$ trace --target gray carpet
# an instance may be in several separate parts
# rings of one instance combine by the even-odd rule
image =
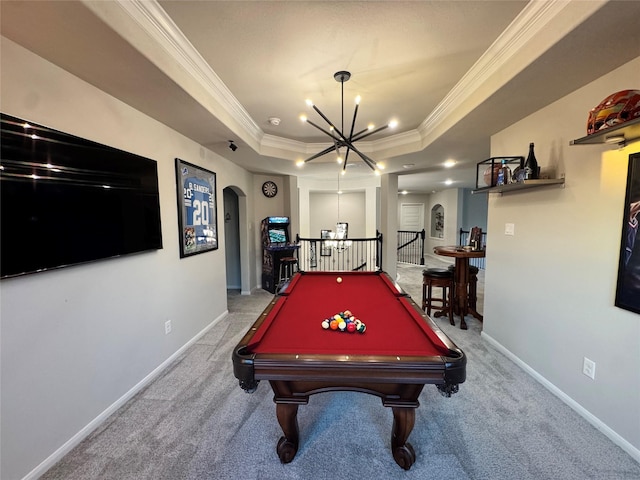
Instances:
[[[128,403],[41,478],[48,479],[80,480],[101,479],[197,480],[372,479],[538,480],[543,479],[639,480],[640,465],[557,398],[480,338],[481,323],[468,317],[469,331],[450,326],[446,318],[436,319],[437,323],[468,356],[467,380],[452,398],[443,398],[433,386],[427,386],[421,395],[415,427],[409,438],[418,456],[411,470],[405,472],[395,464],[389,448],[392,414],[376,397],[354,393],[328,393],[312,396],[308,405],[300,407],[298,416],[301,435],[301,446],[293,462],[282,466],[274,449],[281,434],[269,385],[263,381],[256,392],[249,395],[239,388],[232,372],[231,351],[273,296],[261,290],[250,296],[229,295],[229,315],[218,327],[209,332],[157,379]],[[421,267],[399,266],[399,284],[417,300],[421,300]]]

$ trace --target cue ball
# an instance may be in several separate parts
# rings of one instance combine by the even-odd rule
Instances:
[[[337,277],[337,283],[341,283],[342,282],[342,278],[341,277]]]

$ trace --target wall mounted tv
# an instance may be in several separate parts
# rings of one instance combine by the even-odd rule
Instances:
[[[0,277],[6,278],[150,250],[161,249],[162,244],[157,165],[155,161],[1,113],[0,161]]]

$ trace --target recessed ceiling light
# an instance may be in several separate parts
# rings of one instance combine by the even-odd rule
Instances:
[[[280,118],[276,117],[269,117],[268,120],[269,123],[274,126],[278,126],[280,124],[281,120]]]
[[[450,185],[454,182],[450,179],[448,179],[444,181],[445,185]]]
[[[403,164],[403,168],[408,169],[412,168],[416,165],[412,163],[408,163],[410,164]]]
[[[456,161],[452,159],[449,159],[445,161],[443,165],[445,166],[443,167],[449,168],[453,167],[456,163]]]

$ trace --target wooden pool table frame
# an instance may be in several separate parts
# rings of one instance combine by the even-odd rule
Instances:
[[[394,420],[392,429],[391,446],[394,460],[407,471],[415,461],[415,451],[407,440],[415,424],[415,410],[419,405],[418,397],[426,384],[434,384],[443,395],[450,396],[458,391],[458,385],[466,380],[466,356],[417,305],[413,300],[396,285],[400,293],[404,295],[449,351],[448,356],[405,356],[326,354],[252,353],[248,348],[252,338],[282,296],[276,295],[236,347],[232,355],[234,373],[241,387],[248,392],[254,392],[260,380],[268,380],[274,393],[277,418],[284,434],[277,443],[277,452],[283,464],[292,461],[298,451],[299,433],[297,418],[298,405],[307,404],[311,395],[331,391],[352,391],[371,394],[380,397],[384,406],[392,408]]]

